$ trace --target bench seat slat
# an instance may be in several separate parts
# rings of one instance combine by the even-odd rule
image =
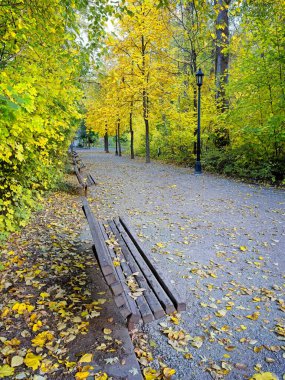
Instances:
[[[116,274],[112,273],[107,275],[104,274],[99,264],[100,269],[102,273],[106,283],[111,289],[114,296],[118,296],[118,295],[122,294],[123,290],[120,280],[117,278]],[[92,246],[92,248],[96,259],[99,263],[99,259],[96,251],[94,246]]]
[[[145,278],[164,309],[166,314],[172,314],[175,310],[173,303],[152,272],[144,260],[131,239],[124,229],[121,229],[121,234],[129,248],[132,252],[132,254]]]
[[[135,233],[124,218],[116,218],[103,224],[94,217],[86,197],[82,197],[83,204],[82,208],[88,222],[94,245],[93,249],[103,276],[110,288],[119,311],[123,317],[127,319],[128,328],[132,330],[141,319],[145,324],[161,317],[166,314],[176,311],[182,311],[186,309],[186,304],[168,282],[151,258],[141,245]],[[144,289],[141,295],[133,298],[132,291],[127,283],[127,277],[132,276],[135,272],[139,272],[134,278],[140,288]],[[119,245],[119,252],[107,243],[111,232]],[[95,182],[92,176],[88,173],[85,190],[91,181]],[[79,182],[84,180],[76,165],[75,167]],[[120,266],[115,263],[119,258]]]
[[[154,320],[154,317],[150,308],[148,304],[145,299],[144,295],[140,295],[142,296],[137,297],[135,301],[141,313],[143,321],[146,323],[148,323]],[[121,261],[121,266],[126,276],[129,276],[133,274],[136,270],[132,270],[130,266],[129,259],[129,254],[127,251],[127,247],[122,244],[120,244],[121,249],[126,261]],[[118,237],[116,233],[116,227],[114,222],[112,221],[108,221],[111,230],[115,236],[116,237]],[[129,298],[133,299],[130,294],[128,294]],[[128,293],[131,293],[131,291],[128,287]],[[122,241],[118,242],[122,243]]]
[[[127,250],[129,254],[128,258],[130,267],[133,272],[138,272],[141,274],[135,277],[140,287],[145,289],[144,294],[146,300],[152,311],[156,320],[166,315],[157,297],[148,283],[143,270],[140,267],[133,256],[132,246],[130,248],[126,239],[125,234],[120,223],[115,219],[114,221],[116,228],[117,233],[116,236],[119,241],[120,245],[126,250]]]
[[[125,281],[125,277],[120,266],[115,266],[117,267],[114,267],[123,289],[123,295],[124,302],[122,305],[118,306],[122,301],[121,299],[120,299],[117,304],[115,297],[115,301],[121,313],[123,317],[127,317],[131,316],[132,322],[134,323],[138,323],[141,318],[140,312],[139,311],[136,305],[134,300],[129,298],[128,293],[129,289],[126,284]],[[98,224],[102,233],[104,240],[104,241],[108,240],[108,236],[107,235],[104,227],[102,223],[98,221]],[[113,250],[108,248],[107,248],[112,261],[113,260],[115,259],[115,255]],[[129,312],[128,314],[126,310],[125,311],[126,308]]]
[[[89,205],[86,199],[84,197],[83,202],[83,209],[90,228],[90,230],[95,248],[100,266],[102,271],[104,275],[106,275],[114,273],[113,265],[111,260],[107,254],[107,248],[102,237],[100,232],[100,228],[97,221],[94,217],[91,210]]]
[[[85,186],[84,180],[79,171],[77,166],[78,165],[74,166],[75,173],[77,178],[80,185],[84,188]]]
[[[171,287],[165,279],[162,273],[153,262],[142,247],[139,242],[139,240],[136,234],[128,224],[124,217],[120,217],[119,219],[124,228],[128,234],[141,255],[152,271],[155,275],[161,286],[165,291],[176,307],[177,311],[186,311],[186,303],[176,291],[173,287]]]
[[[96,183],[92,175],[90,174],[88,174],[87,177],[87,185],[89,186],[96,185]]]

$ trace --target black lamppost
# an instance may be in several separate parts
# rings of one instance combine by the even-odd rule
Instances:
[[[197,118],[197,146],[196,153],[197,155],[195,165],[195,174],[202,174],[201,161],[200,163],[201,149],[200,130],[200,105],[201,91],[201,87],[203,83],[203,77],[204,75],[201,69],[200,67],[196,74],[196,82],[198,87],[198,91]]]

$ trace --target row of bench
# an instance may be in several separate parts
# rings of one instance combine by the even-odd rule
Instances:
[[[88,202],[86,197],[82,197],[82,204],[83,211],[88,222],[93,242],[93,250],[104,278],[110,288],[117,306],[122,316],[126,319],[128,328],[131,331],[139,322],[148,323],[156,319],[162,318],[165,314],[169,314],[186,310],[186,303],[177,292],[167,278],[167,273],[162,273],[152,258],[150,253],[144,248],[126,218],[120,217],[104,222],[99,221],[94,215]],[[76,161],[78,166],[78,156],[76,156]]]
[[[84,191],[84,195],[87,196],[87,191],[90,186],[96,185],[96,183],[93,177],[90,173],[87,173],[86,178],[84,178],[81,172],[81,171],[85,166],[78,154],[73,149],[71,152],[71,157],[74,169],[75,174],[80,185]]]
[[[86,198],[83,198],[83,210],[89,225],[93,243],[93,250],[102,273],[113,294],[115,302],[118,307],[121,314],[126,319],[129,330],[133,329],[140,321],[147,323],[160,318],[167,314],[186,310],[186,304],[154,262],[149,254],[142,246],[136,234],[132,229],[124,217],[115,218],[106,222],[101,222],[95,218],[93,214]]]

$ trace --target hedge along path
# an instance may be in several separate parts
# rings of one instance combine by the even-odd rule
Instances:
[[[17,233],[12,234],[7,242],[2,248],[2,266],[0,284],[1,303],[0,320],[0,378],[29,378],[35,374],[40,375],[45,379],[76,378],[86,378],[85,374],[93,375],[99,371],[88,363],[92,361],[91,345],[95,345],[94,339],[85,340],[91,333],[90,329],[95,323],[108,300],[104,292],[91,297],[90,282],[87,272],[90,267],[94,273],[95,262],[91,250],[80,253],[79,228],[84,218],[80,211],[78,193],[56,192],[44,200],[41,211],[35,213],[29,225]],[[120,352],[122,342],[113,339],[111,332],[107,341],[98,342],[98,347],[104,342],[106,349],[111,345],[115,356]]]

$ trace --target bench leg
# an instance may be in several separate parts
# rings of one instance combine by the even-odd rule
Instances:
[[[131,331],[135,329],[135,328],[138,324],[140,320],[140,316],[135,314],[131,314],[131,315],[127,317],[127,326],[129,331]]]
[[[128,331],[131,331],[135,329],[135,324],[132,320],[131,322],[131,318],[129,316],[127,319],[127,325]]]

